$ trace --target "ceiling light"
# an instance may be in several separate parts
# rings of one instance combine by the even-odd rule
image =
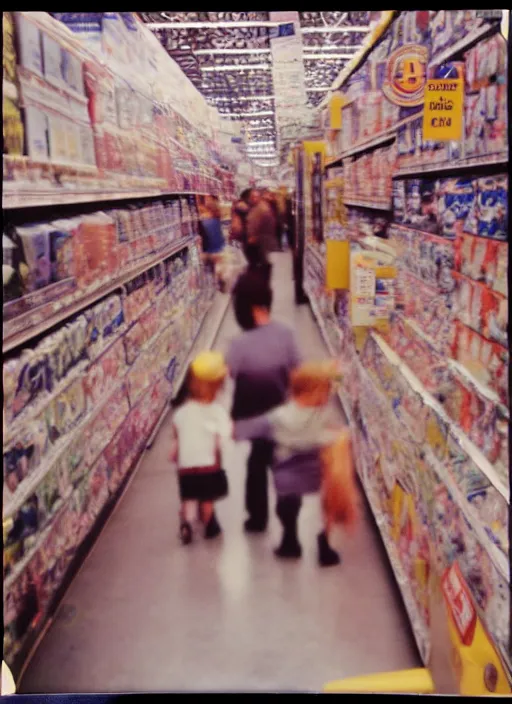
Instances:
[[[331,90],[331,86],[328,86],[324,87],[315,87],[307,88],[306,86],[306,92],[323,92]]]
[[[271,49],[253,48],[249,49],[199,49],[192,52],[197,55],[232,55],[271,54]]]
[[[262,27],[277,27],[281,23],[266,21],[236,21],[232,22],[226,21],[214,21],[212,22],[154,22],[146,23],[146,27],[150,29],[200,29],[204,28],[208,29],[219,28],[239,28]]]
[[[242,113],[222,113],[223,116],[242,117],[266,116],[274,115],[274,111],[272,110],[269,110],[265,111],[256,112]]]
[[[249,132],[273,130],[273,127],[270,125],[250,125],[246,128]]]
[[[265,101],[274,100],[275,96],[270,95],[264,96],[255,95],[253,96],[218,96],[209,99],[215,102],[224,101],[238,101],[242,102],[257,101]]]
[[[342,46],[330,44],[329,45],[311,46],[303,46],[303,51],[307,53],[308,52],[323,51],[332,51],[347,50],[351,49],[358,50],[362,48],[362,45],[352,45]]]
[[[255,142],[249,142],[248,141],[247,146],[262,145],[271,145],[275,143],[272,141],[257,141]]]
[[[318,54],[308,54],[303,56],[303,60],[320,59],[334,60],[341,59],[348,59],[353,58],[354,54],[328,54],[320,53]]]
[[[356,26],[334,27],[325,26],[323,27],[305,27],[301,30],[303,34],[320,33],[356,33],[369,32],[370,30],[369,26]]]
[[[212,66],[200,67],[201,72],[215,72],[219,71],[242,70],[271,70],[271,64],[245,64],[243,65],[224,65]]]

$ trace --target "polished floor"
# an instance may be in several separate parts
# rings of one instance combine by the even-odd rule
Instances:
[[[405,615],[377,531],[368,514],[354,537],[336,536],[336,545],[344,554],[341,566],[322,570],[316,565],[315,537],[321,525],[317,497],[306,499],[300,519],[300,534],[305,556],[299,563],[281,563],[271,553],[280,535],[275,516],[267,535],[249,537],[242,532],[245,446],[235,452],[228,468],[231,495],[217,507],[224,534],[218,541],[204,542],[200,537],[189,547],[181,547],[177,535],[178,498],[175,474],[167,463],[169,416],[85,563],[69,589],[52,624],[33,657],[21,684],[20,693],[164,691],[319,691],[325,682],[342,677],[418,666],[419,661]],[[320,359],[327,354],[308,307],[294,307],[289,255],[276,255],[273,279],[275,289],[274,316],[295,328],[304,356]],[[238,330],[230,309],[214,346],[223,350]]]

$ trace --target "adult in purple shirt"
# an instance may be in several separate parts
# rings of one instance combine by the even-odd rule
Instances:
[[[244,332],[232,342],[227,355],[227,361],[235,387],[231,416],[234,421],[247,419],[263,414],[280,405],[287,399],[290,372],[302,362],[294,334],[288,327],[271,319],[272,291],[267,281],[255,272],[247,271],[238,281],[233,292],[235,315]],[[253,440],[247,467],[246,490],[246,507],[248,515],[244,528],[249,532],[264,532],[268,522],[268,470],[272,464],[273,443],[266,439],[257,439]]]

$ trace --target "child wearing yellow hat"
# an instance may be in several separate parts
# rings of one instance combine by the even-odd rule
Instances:
[[[227,412],[216,400],[217,396],[223,385],[228,371],[222,353],[207,351],[198,355],[193,361],[188,371],[186,400],[174,414],[172,423],[174,439],[174,444],[170,459],[177,464],[179,488],[181,501],[180,520],[180,537],[183,544],[189,544],[192,540],[193,535],[191,523],[193,504],[197,506],[199,516],[205,527],[204,538],[211,539],[216,537],[222,532],[214,511],[214,502],[228,495],[228,486],[223,464],[232,436],[232,423]]]
[[[348,526],[354,522],[356,497],[351,478],[352,466],[345,432],[336,419],[332,417],[329,402],[334,382],[341,376],[336,363],[310,362],[301,365],[291,372],[291,397],[289,401],[264,415],[235,423],[235,439],[240,440],[264,438],[275,443],[273,470],[274,480],[277,497],[277,514],[283,526],[282,542],[275,552],[280,558],[299,558],[302,553],[297,531],[297,523],[303,495],[322,492],[322,505],[324,516],[324,529],[318,536],[318,558],[321,566],[332,566],[340,563],[340,558],[329,542],[330,529],[334,523],[342,523]]]

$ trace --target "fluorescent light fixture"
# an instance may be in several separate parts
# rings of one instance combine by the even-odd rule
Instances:
[[[366,33],[370,31],[370,26],[350,26],[332,27],[326,26],[324,27],[305,27],[301,30],[303,34],[322,33],[360,33],[364,32]]]
[[[243,55],[270,54],[272,50],[268,49],[258,48],[252,49],[199,49],[192,52],[196,55]]]
[[[310,88],[306,87],[306,92],[325,92],[331,90],[331,86],[328,86],[324,87],[312,87]]]
[[[260,131],[274,131],[274,127],[270,125],[250,125],[247,127],[247,131],[253,133],[251,132]]]
[[[247,146],[266,145],[273,145],[274,143],[274,141],[258,141],[254,142],[249,142],[248,141]]]
[[[201,72],[216,72],[220,71],[241,70],[271,70],[271,64],[245,64],[243,65],[224,65],[212,66],[200,67]]]
[[[330,54],[320,53],[318,54],[307,54],[303,56],[303,60],[322,59],[332,60],[343,59],[348,59],[353,58],[354,54]]]
[[[238,97],[234,96],[233,97],[223,96],[214,97],[208,99],[214,102],[229,101],[238,102],[263,101],[267,101],[274,100],[275,96],[271,95],[265,96],[261,96],[256,95],[252,96],[242,96]]]
[[[262,27],[276,27],[281,23],[266,21],[235,21],[231,22],[227,21],[201,22],[177,22],[169,21],[167,22],[154,22],[146,23],[146,27],[150,29],[200,29],[204,28],[208,29],[219,28],[239,28]]]
[[[358,50],[362,48],[362,45],[358,45],[340,46],[329,44],[330,45],[310,46],[303,46],[303,52],[328,51],[332,51],[347,50],[351,49]]]
[[[265,116],[269,116],[274,115],[274,110],[267,110],[265,111],[256,112],[242,113],[220,113],[223,117],[227,116],[234,117],[246,117]]]

